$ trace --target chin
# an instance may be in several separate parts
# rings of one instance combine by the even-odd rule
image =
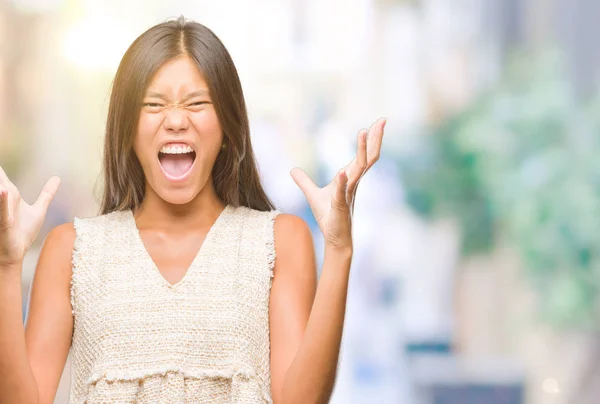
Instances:
[[[194,187],[185,187],[178,189],[166,189],[164,188],[157,192],[158,196],[167,203],[175,205],[184,205],[189,203],[195,199],[199,195],[199,190],[194,189]]]

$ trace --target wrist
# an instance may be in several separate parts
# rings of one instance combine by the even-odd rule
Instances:
[[[0,263],[0,277],[6,279],[13,278],[17,278],[21,281],[23,262],[16,262],[14,263]]]
[[[331,245],[326,243],[324,251],[325,256],[329,256],[341,259],[351,260],[353,255],[353,245],[338,246],[340,245]]]

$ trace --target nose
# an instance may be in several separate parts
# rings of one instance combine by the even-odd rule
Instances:
[[[185,111],[177,107],[172,107],[167,110],[164,122],[165,129],[169,131],[178,132],[183,131],[187,129],[189,125],[189,121],[186,115]]]

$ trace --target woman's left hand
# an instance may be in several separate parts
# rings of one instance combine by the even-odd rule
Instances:
[[[386,118],[380,118],[367,130],[363,129],[358,133],[357,152],[356,157],[347,165],[339,170],[335,178],[325,187],[319,188],[311,179],[305,171],[299,168],[292,169],[291,174],[293,179],[305,195],[325,239],[325,245],[337,249],[347,249],[352,250],[352,217],[357,187],[361,179],[373,164],[379,159],[384,127],[386,123]]]

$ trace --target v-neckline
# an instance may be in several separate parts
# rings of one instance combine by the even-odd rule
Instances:
[[[214,223],[212,224],[191,263],[180,280],[176,283],[172,284],[164,277],[148,251],[142,239],[132,210],[128,210],[130,223],[131,221],[136,246],[139,248],[143,256],[144,263],[150,265],[152,268],[152,272],[156,274],[161,282],[169,289],[174,289],[183,284],[200,261],[200,259],[208,248],[212,240],[213,234],[225,215],[229,209],[229,205],[225,205],[224,209],[220,213]]]

